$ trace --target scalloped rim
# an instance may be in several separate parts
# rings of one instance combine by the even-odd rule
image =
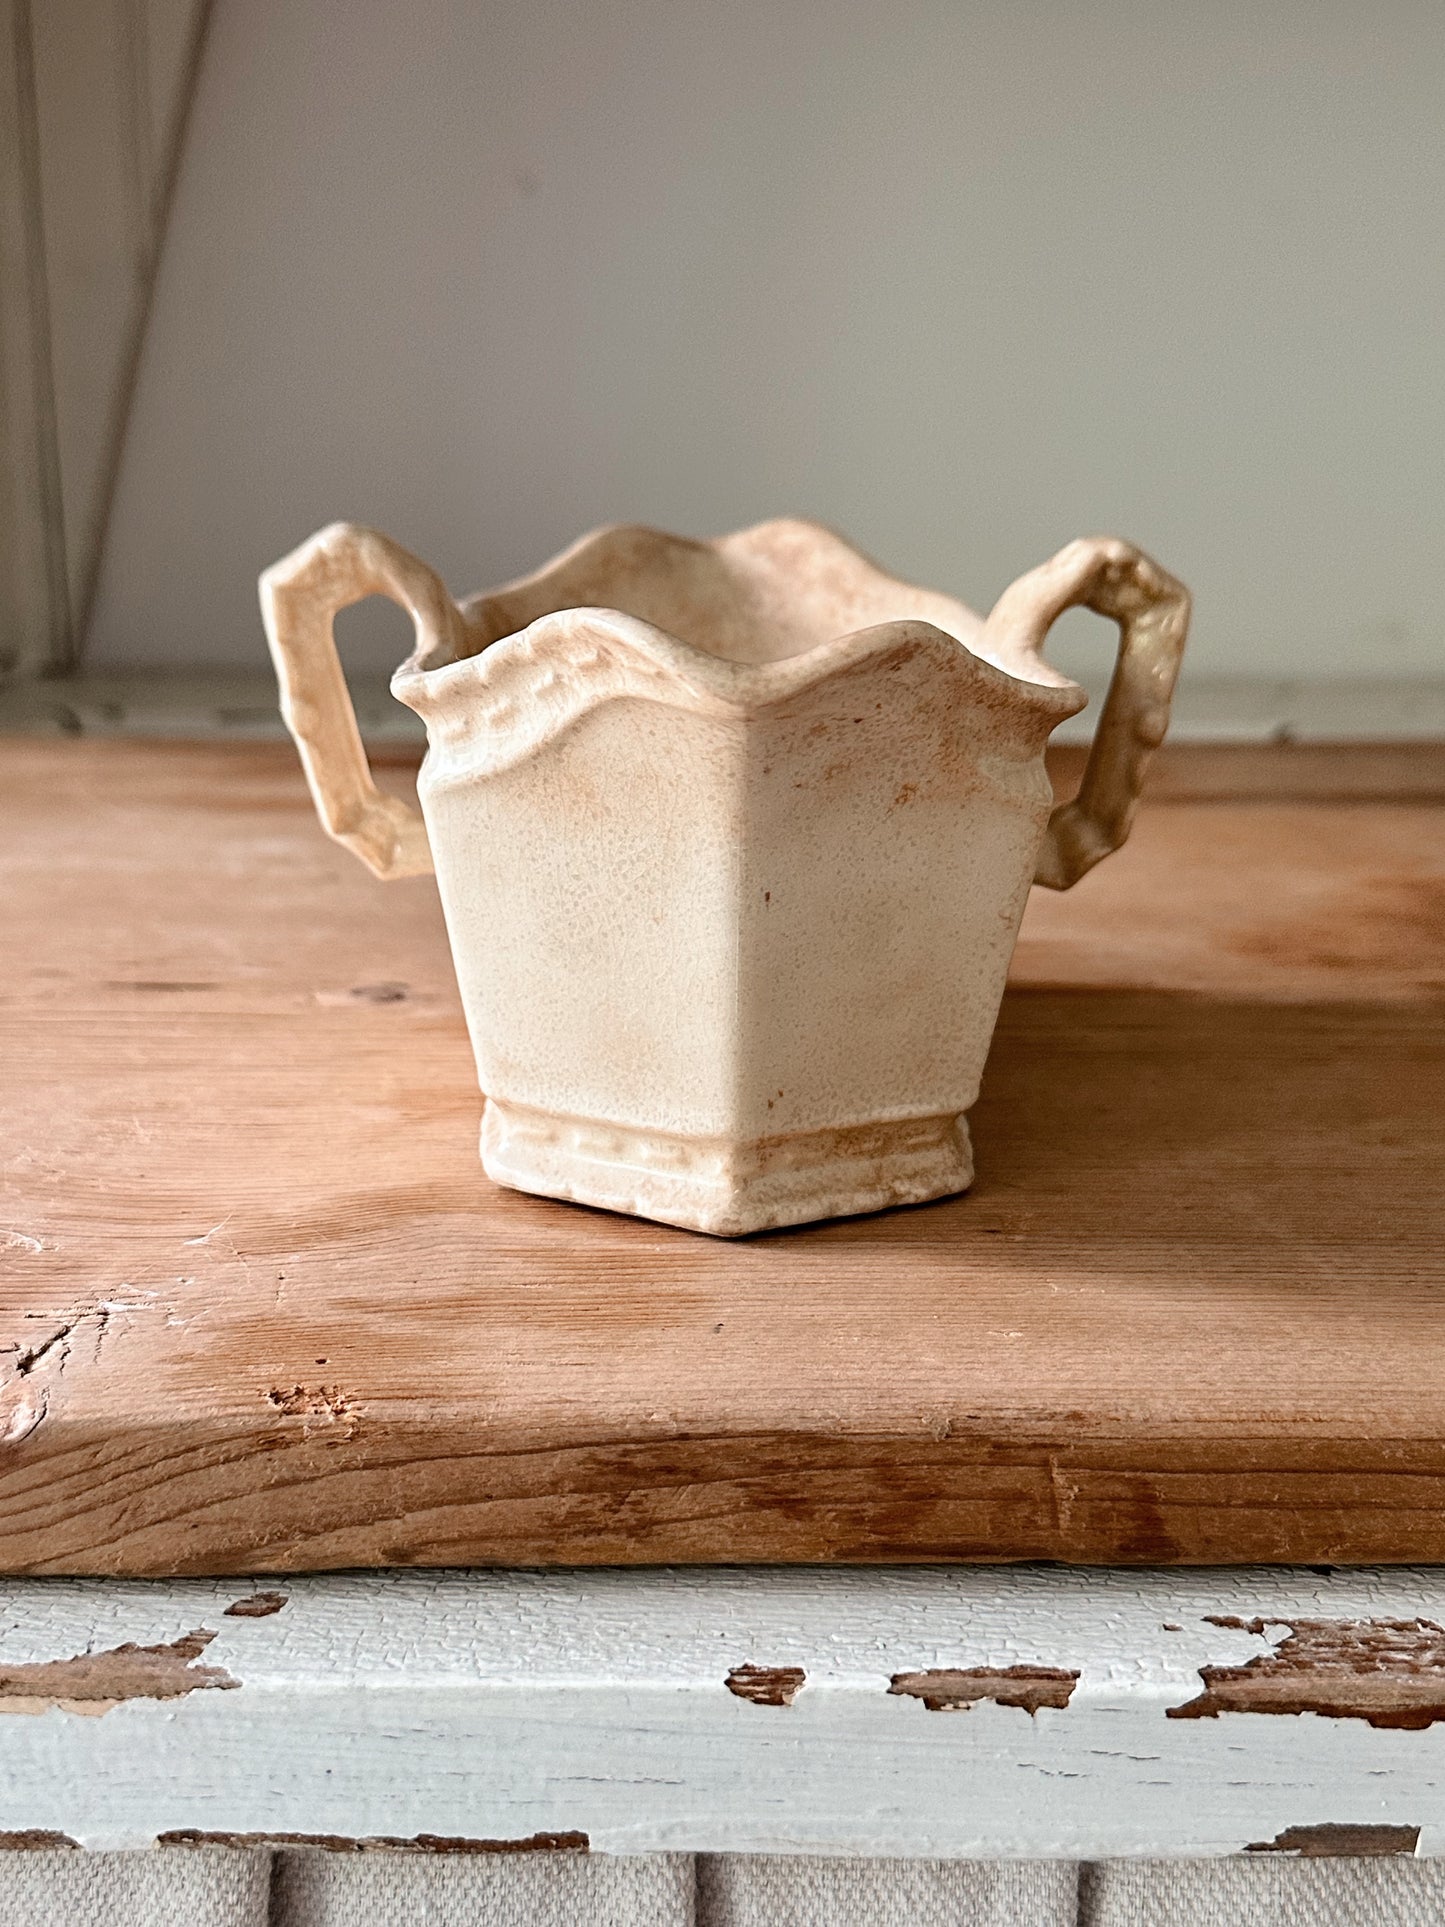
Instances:
[[[986,624],[962,602],[888,574],[834,530],[803,518],[776,518],[718,538],[702,540],[674,535],[647,525],[612,524],[584,535],[536,571],[469,598],[460,605],[470,635],[480,634],[474,654],[439,662],[429,658],[436,652],[415,651],[396,671],[390,687],[397,698],[424,715],[466,683],[484,687],[529,656],[556,654],[559,668],[574,649],[579,626],[602,637],[681,693],[738,713],[770,705],[849,665],[925,632],[972,659],[985,674],[999,677],[999,692],[1010,689],[1066,718],[1086,705],[1086,691],[1051,666],[1037,651],[1021,650],[1010,664],[978,648]],[[973,632],[969,640],[925,616],[907,615],[837,635],[795,655],[764,663],[743,663],[712,653],[652,623],[617,609],[581,604],[564,606],[508,633],[487,639],[488,618],[497,603],[519,594],[564,591],[568,577],[592,566],[610,549],[642,547],[653,556],[711,550],[745,575],[766,565],[751,556],[782,534],[798,537],[843,565],[857,582],[934,605],[936,613]]]

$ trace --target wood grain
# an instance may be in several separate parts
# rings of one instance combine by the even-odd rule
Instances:
[[[431,882],[375,883],[316,831],[295,759],[283,748],[0,741],[7,969],[0,990],[0,1435],[0,1568],[29,1573],[241,1573],[376,1564],[1053,1559],[1123,1562],[1445,1560],[1445,846],[1428,745],[1369,777],[1371,801],[1297,800],[1283,749],[1276,796],[1254,771],[1250,800],[1147,801],[1129,847],[1069,895],[1031,904],[975,1124],[980,1179],[967,1199],[729,1244],[494,1189],[477,1164],[474,1074]]]

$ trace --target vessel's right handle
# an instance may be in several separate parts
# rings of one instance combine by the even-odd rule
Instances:
[[[1167,732],[1172,697],[1188,629],[1191,599],[1184,586],[1134,546],[1109,537],[1077,540],[1008,588],[988,618],[987,633],[1038,652],[1052,623],[1069,607],[1084,606],[1117,622],[1121,631],[1117,660],[1077,796],[1052,810],[1034,880],[1051,888],[1066,889],[1127,838],[1149,760]]]
[[[455,659],[466,651],[465,621],[439,577],[423,562],[377,531],[339,522],[321,531],[262,574],[259,586],[264,624],[281,692],[281,711],[298,749],[318,815],[325,830],[382,878],[430,873],[433,866],[423,818],[412,806],[375,788],[336,650],[333,623],[338,612],[374,594],[384,594],[408,611],[414,621],[418,654],[433,664]]]

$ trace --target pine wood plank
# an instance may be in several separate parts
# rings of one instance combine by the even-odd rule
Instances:
[[[1392,753],[1393,788],[1372,771],[1365,801],[1297,800],[1286,749],[1275,796],[1147,803],[1129,847],[1072,893],[1031,904],[975,1125],[980,1179],[968,1199],[730,1244],[493,1189],[476,1161],[477,1094],[431,884],[379,885],[318,835],[291,754],[280,747],[0,742],[7,969],[0,990],[0,1435],[0,1568],[17,1573],[224,1573],[386,1564],[1045,1558],[1127,1562],[1445,1560],[1445,846],[1429,747]]]

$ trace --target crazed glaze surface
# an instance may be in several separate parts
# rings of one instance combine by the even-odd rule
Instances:
[[[383,876],[435,866],[482,1086],[484,1168],[501,1183],[726,1235],[941,1196],[967,1187],[973,1172],[964,1115],[974,1101],[1029,883],[1069,884],[1125,837],[1148,752],[1162,738],[1188,614],[1187,594],[1139,552],[1115,541],[1077,542],[1008,590],[986,623],[952,599],[893,581],[827,529],[783,520],[704,544],[631,527],[596,532],[533,576],[455,606],[431,571],[381,536],[339,524],[262,577],[262,600],[287,712],[325,825]],[[329,633],[338,608],[380,590],[412,610],[418,643],[392,690],[426,720],[430,746],[418,786],[426,827],[371,785]],[[1049,731],[1086,699],[1038,653],[1050,622],[1079,602],[1121,622],[1120,664],[1079,798],[1055,810],[1042,756]]]

